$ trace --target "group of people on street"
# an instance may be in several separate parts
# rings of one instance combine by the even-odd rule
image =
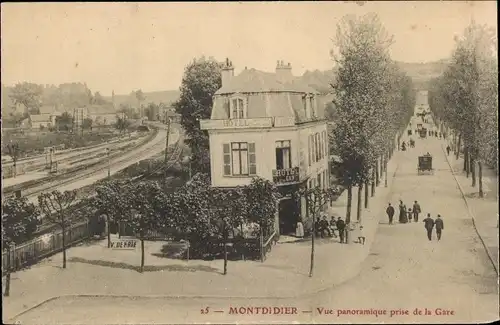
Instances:
[[[416,222],[418,222],[419,214],[421,213],[421,209],[420,204],[416,201],[414,201],[413,207],[408,209],[407,210],[406,206],[401,199],[399,205],[399,223],[405,223],[412,222],[412,218]],[[388,207],[386,209],[386,213],[389,219],[389,224],[393,224],[393,218],[395,214],[395,210],[391,203],[388,203]]]
[[[444,223],[439,213],[434,221],[431,217],[429,212],[424,220],[425,225],[424,226],[427,232],[427,236],[429,241],[433,240],[432,239],[432,233],[434,226],[435,228],[438,241],[440,240],[442,235],[442,231],[444,230]]]
[[[321,217],[323,218],[317,218],[314,223],[315,235],[322,238],[328,237],[339,238],[339,243],[346,243],[346,229],[350,232],[352,237],[358,239],[358,242],[364,245],[365,241],[365,238],[363,230],[363,225],[360,223],[354,223],[346,224],[344,220],[340,217],[335,218],[333,215],[328,222],[326,214]],[[300,238],[304,238],[304,228],[303,223],[299,221],[296,227],[296,237]]]
[[[419,203],[415,200],[412,208],[407,209],[405,204],[400,199],[399,206],[399,223],[411,223],[413,218],[416,223],[419,219],[419,215],[422,211]],[[441,238],[443,229],[444,229],[444,224],[443,220],[438,213],[436,220],[432,219],[429,212],[424,220],[423,220],[425,228],[427,232],[427,236],[429,240],[432,240],[432,232],[435,226],[438,242]],[[395,210],[391,203],[388,203],[388,207],[386,209],[386,213],[389,219],[389,224],[393,225],[393,218],[395,214]]]

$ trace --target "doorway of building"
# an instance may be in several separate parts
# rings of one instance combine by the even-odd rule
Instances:
[[[294,199],[290,198],[283,198],[279,203],[279,213],[280,235],[288,235],[295,234],[296,225],[299,220],[299,215],[300,211],[298,205]]]

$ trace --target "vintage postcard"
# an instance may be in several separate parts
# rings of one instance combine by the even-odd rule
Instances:
[[[477,323],[499,321],[498,262],[498,54],[496,1],[340,1],[332,2],[282,2],[1,3],[2,315],[5,324],[208,324]]]

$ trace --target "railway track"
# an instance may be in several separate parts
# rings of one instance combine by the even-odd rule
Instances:
[[[163,171],[168,170],[178,162],[182,156],[184,139],[182,132],[179,132],[179,138],[177,142],[173,144],[172,153],[166,164],[160,168],[150,173],[133,178],[128,181],[131,182],[137,181],[141,179],[146,176],[151,175],[157,171],[163,169]],[[46,222],[42,216],[37,234],[42,235],[52,231],[59,227],[49,222]],[[77,178],[68,179],[66,183],[70,183],[76,180],[83,179],[90,175],[101,171],[108,167],[105,167],[98,170],[95,170],[85,175],[81,175]],[[93,198],[96,194],[94,193],[84,197],[88,198]],[[82,220],[74,219],[70,222],[74,224]],[[152,148],[148,148],[145,150],[141,151],[141,153],[146,152]],[[52,187],[60,186],[62,184],[60,182]],[[37,193],[45,192],[49,190],[45,189]],[[31,196],[38,195],[33,193],[28,195],[28,197]],[[119,161],[125,161],[131,158],[127,158]],[[78,204],[81,200],[79,200],[74,204]],[[90,187],[93,185],[89,185]]]
[[[13,193],[18,190],[22,191],[23,195],[29,198],[34,195],[61,185],[67,184],[79,179],[87,177],[92,174],[107,168],[107,161],[99,161],[90,165],[77,167],[73,170],[59,175],[54,176],[50,179],[44,178],[26,182],[21,184],[10,186],[4,189],[4,195],[8,195]],[[154,135],[146,137],[142,142],[139,138],[139,143],[134,146],[140,147],[155,137],[156,133]],[[109,159],[118,159],[123,153],[118,151],[111,154]],[[84,169],[88,169],[88,172],[81,174]],[[116,160],[112,163],[117,164]],[[141,153],[146,151],[142,149]],[[120,162],[125,160],[121,159]],[[73,177],[72,174],[76,174]],[[80,155],[87,154],[84,153]]]
[[[91,177],[96,174],[108,169],[107,162],[100,162],[97,166],[88,168],[89,169],[72,176],[70,176],[67,178],[48,183],[49,184],[45,183],[37,187],[29,189],[24,190],[24,196],[28,197],[28,199],[32,198],[38,195],[43,192],[48,192],[52,190],[56,189],[64,185],[68,184],[87,178]],[[131,159],[131,157],[124,156],[126,157],[118,157],[113,160],[112,165],[117,165]],[[151,150],[151,147],[142,148],[134,153],[134,157],[141,156],[147,152]]]

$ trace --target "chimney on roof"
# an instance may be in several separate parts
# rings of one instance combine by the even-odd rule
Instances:
[[[290,63],[289,63],[285,65],[282,60],[277,62],[278,63],[276,67],[276,75],[277,79],[281,82],[291,82],[293,78],[292,71],[292,67]]]
[[[222,68],[221,74],[222,80],[222,85],[223,87],[229,84],[231,80],[234,76],[234,68],[231,61],[227,58]]]

